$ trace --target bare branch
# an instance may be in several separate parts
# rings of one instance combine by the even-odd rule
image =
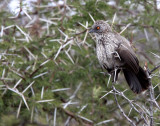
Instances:
[[[115,85],[112,85],[112,89],[114,94],[115,101],[123,116],[129,121],[132,126],[136,126],[136,124],[126,115],[124,111],[119,104],[117,98],[116,94],[116,90],[114,86]]]

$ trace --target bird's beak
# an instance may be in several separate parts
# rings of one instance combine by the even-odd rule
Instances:
[[[94,33],[94,29],[92,29],[88,32],[90,33]]]

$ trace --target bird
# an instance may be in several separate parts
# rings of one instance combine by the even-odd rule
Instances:
[[[107,70],[107,72],[111,75],[112,79],[112,82],[116,82],[118,78],[120,71],[122,71],[127,82],[130,88],[134,93],[139,94],[144,91],[148,89],[150,85],[150,81],[148,76],[145,70],[139,65],[139,61],[135,53],[131,44],[126,38],[122,36],[117,32],[113,30],[112,29],[110,25],[105,21],[101,20],[96,20],[93,25],[89,31],[90,34],[94,34],[96,39],[96,52],[99,63],[102,68],[103,69]]]

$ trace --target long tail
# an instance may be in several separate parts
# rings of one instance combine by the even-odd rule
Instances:
[[[148,89],[148,88],[150,84],[150,82],[147,76],[145,71],[140,67],[139,66],[139,70],[138,74],[136,74],[133,72],[127,69],[123,69],[123,72],[127,82],[130,87],[132,91],[138,94],[147,89]]]

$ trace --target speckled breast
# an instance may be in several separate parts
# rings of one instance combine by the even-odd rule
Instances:
[[[97,59],[98,57],[99,62],[101,65],[102,66],[106,68],[112,69],[114,66],[114,54],[113,54],[115,50],[115,48],[112,44],[108,43],[104,43],[100,41],[98,41],[96,47]]]

